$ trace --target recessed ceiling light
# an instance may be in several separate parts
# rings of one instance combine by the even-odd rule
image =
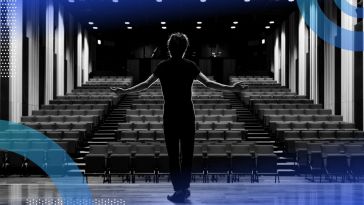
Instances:
[[[129,26],[126,28],[129,30],[133,29],[133,27]]]
[[[200,25],[203,23],[200,21],[198,21],[197,24]]]
[[[265,26],[266,29],[270,29],[270,26]]]
[[[233,29],[236,29],[236,26],[232,26],[229,28]]]
[[[233,24],[237,25],[239,22],[238,21],[234,21]]]
[[[167,23],[164,21],[162,21],[161,24],[164,25]]]
[[[91,21],[87,23],[90,25],[94,25],[94,22]]]
[[[168,28],[165,26],[163,26],[162,29],[165,30]]]
[[[274,24],[275,22],[274,21],[270,21],[269,24]]]
[[[127,21],[126,20],[125,25],[130,25],[130,23],[131,22]]]
[[[201,29],[202,27],[201,26],[197,26],[196,29]]]
[[[99,28],[95,26],[94,25],[93,29],[96,30]]]

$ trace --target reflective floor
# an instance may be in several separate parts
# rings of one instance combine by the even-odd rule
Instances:
[[[187,204],[200,205],[219,205],[223,204],[234,205],[242,204],[247,205],[348,205],[364,205],[364,183],[321,183],[298,182],[300,180],[291,180],[282,180],[280,184],[273,184],[270,179],[260,184],[240,183],[229,184],[223,183],[211,183],[207,184],[199,183],[193,183],[191,187],[192,194],[190,199]],[[95,204],[146,205],[158,205],[173,204],[166,200],[166,196],[171,193],[172,188],[170,183],[164,182],[159,184],[146,183],[130,184],[90,184],[90,188],[93,194]],[[54,186],[45,179],[36,183],[36,179],[28,181],[27,184],[21,184],[21,177],[17,182],[9,183],[9,180],[5,182],[0,179],[4,183],[0,183],[0,204],[18,205],[23,204],[63,204]],[[68,204],[83,204],[83,197],[66,198]],[[76,187],[69,187],[70,191]]]

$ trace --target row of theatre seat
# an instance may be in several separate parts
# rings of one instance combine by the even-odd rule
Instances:
[[[211,109],[209,110],[216,109],[232,109],[232,107],[230,103],[216,104],[196,104],[198,103],[194,104],[194,108],[196,112],[200,112],[197,110],[202,110]],[[144,109],[151,110],[163,110],[163,104],[132,104],[131,107],[134,110],[146,110]]]
[[[111,92],[109,88],[104,88],[103,93],[92,92],[93,86],[98,87],[107,86],[111,78],[103,77],[96,80],[90,79],[93,83],[92,86],[84,85],[76,88],[70,93],[64,96],[59,96],[55,99],[50,101],[48,105],[42,105],[40,110],[33,110],[31,116],[25,116],[20,119],[24,125],[39,131],[60,144],[72,156],[77,156],[80,150],[80,149],[98,126],[102,123],[109,110],[120,101],[120,97]],[[118,81],[112,81],[113,84],[117,84],[120,86],[130,86],[132,82],[132,78],[128,77],[117,78]]]
[[[196,115],[195,118],[196,121],[201,122],[227,122],[236,121],[237,117],[236,115]],[[161,115],[128,115],[127,117],[127,121],[130,122],[147,122],[145,121],[154,122],[162,122],[163,120],[163,116]]]
[[[64,150],[69,149],[67,141],[57,141],[56,140],[57,144],[44,140],[35,139],[27,138],[17,138],[9,140],[0,140],[0,147],[8,147],[13,151],[0,150],[0,174],[4,176],[12,174],[17,174],[21,175],[26,176],[34,174],[40,175],[44,175],[44,171],[57,175],[64,176],[67,172],[67,159]],[[27,159],[31,157],[31,160]]]
[[[275,175],[275,181],[279,180],[279,176],[277,172],[277,156],[275,155],[273,146],[267,145],[256,145],[252,143],[224,144],[196,144],[194,147],[194,153],[192,171],[193,175],[203,176],[203,182],[209,182],[209,176],[212,176],[211,180],[218,181],[217,175],[223,175],[227,176],[227,182],[233,182],[238,181],[240,176],[248,174],[251,178],[251,182],[258,182],[260,175],[267,174]],[[158,143],[146,144],[109,143],[108,145],[91,145],[90,152],[86,157],[86,170],[87,176],[98,175],[104,175],[104,181],[111,183],[111,176],[117,175],[120,176],[126,176],[128,181],[135,182],[135,176],[144,176],[147,181],[151,175],[154,182],[159,182],[159,178],[164,175],[169,175],[169,161],[166,146]]]
[[[196,108],[195,113],[196,116],[201,115],[208,116],[212,115],[225,116],[236,116],[236,110],[234,109],[197,109]],[[163,110],[161,109],[142,109],[130,110],[130,109],[126,111],[126,115],[129,116],[159,116],[163,115]]]
[[[195,142],[227,142],[229,143],[234,142],[240,142],[245,140],[246,134],[245,130],[240,129],[238,130],[197,130],[195,136]],[[149,142],[153,141],[164,142],[165,138],[163,130],[119,130],[116,135],[116,137],[119,141],[126,142]]]
[[[306,98],[306,96],[299,96],[287,90],[287,92],[273,91],[278,88],[271,88],[268,92],[263,89],[257,92],[242,92],[239,96],[244,103],[253,111],[276,138],[277,142],[283,145],[287,154],[293,154],[297,156],[301,154],[301,149],[297,149],[297,142],[301,142],[309,144],[322,143],[323,151],[328,149],[325,147],[336,146],[335,143],[361,143],[364,139],[364,133],[355,128],[355,124],[344,122],[342,116],[333,115],[331,110],[323,109],[323,105],[314,104],[312,100]],[[343,164],[331,164],[322,163],[322,174],[326,174],[327,177],[338,174],[342,175],[343,172],[337,172],[332,170],[344,168]],[[254,87],[260,87],[266,85],[272,85],[271,80],[263,79],[252,82],[249,79],[245,81],[245,78],[241,77],[239,78],[232,78],[232,83],[237,81],[238,79],[249,85],[250,89]],[[298,159],[298,167],[305,166],[310,167],[315,166],[316,161],[310,161],[308,155],[304,155],[308,160],[304,162]],[[345,174],[357,172],[349,169],[349,165],[345,167]],[[332,149],[330,154],[342,154],[342,152]],[[313,175],[317,172],[313,169],[309,169]],[[364,154],[363,150],[358,149],[358,153]],[[330,161],[337,158],[330,158]],[[320,152],[321,154],[321,149],[319,144]]]
[[[313,143],[305,141],[296,141],[295,144],[296,160],[299,167],[298,167],[301,173],[306,173],[308,172],[312,174],[312,179],[313,181],[315,176],[319,176],[321,182],[321,176],[325,175],[331,180],[333,180],[333,176],[341,176],[343,181],[349,178],[354,181],[359,177],[364,175],[364,142],[357,142],[353,143],[347,142],[338,142],[334,143],[322,142],[317,142]]]

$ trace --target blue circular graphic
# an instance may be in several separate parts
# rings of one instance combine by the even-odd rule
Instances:
[[[339,27],[336,23],[333,22],[327,17],[318,4],[317,0],[297,0],[297,4],[300,11],[306,23],[317,35],[320,38],[326,42],[336,47],[352,51],[363,51],[363,32],[359,31],[354,31]]]
[[[82,200],[82,204],[93,205],[93,200],[92,195],[89,190],[88,186],[84,181],[84,175],[80,172],[78,167],[64,149],[63,149],[55,142],[39,132],[23,125],[11,122],[0,120],[0,150],[7,152],[15,153],[26,158],[35,164],[46,173],[54,184],[63,200],[63,204],[74,204],[74,201]],[[67,175],[67,170],[73,170],[72,176]],[[39,144],[46,145],[40,148]],[[57,161],[50,159],[62,159]],[[49,158],[49,162],[44,160]],[[35,144],[39,145],[36,148]]]
[[[364,9],[359,7],[354,6],[345,0],[334,0],[336,5],[340,10],[348,15],[353,17],[356,18],[363,18]]]

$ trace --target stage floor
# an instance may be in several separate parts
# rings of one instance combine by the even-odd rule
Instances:
[[[294,177],[290,180],[281,180],[281,184],[274,184],[270,178],[258,184],[251,184],[246,182],[230,184],[224,183],[192,183],[191,188],[192,195],[187,204],[196,205],[265,205],[364,205],[364,183],[315,183],[305,182]],[[172,193],[172,187],[170,183],[164,182],[158,184],[148,183],[126,184],[117,183],[109,184],[92,183],[88,185],[93,194],[96,204],[145,205],[164,205],[171,204],[166,198],[167,195]],[[16,178],[10,179],[2,178],[0,181],[0,204],[16,205],[25,204],[58,204],[60,199],[54,186],[45,178]],[[81,204],[79,201],[71,204]]]

